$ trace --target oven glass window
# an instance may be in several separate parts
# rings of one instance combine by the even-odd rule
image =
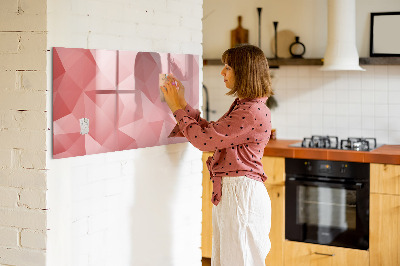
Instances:
[[[297,197],[298,209],[297,222],[299,224],[304,224],[342,229],[356,229],[356,191],[342,188],[317,187],[311,186],[298,186]]]

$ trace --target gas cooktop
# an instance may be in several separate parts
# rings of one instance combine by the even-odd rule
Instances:
[[[338,149],[343,150],[368,151],[370,151],[382,145],[377,145],[376,138],[351,137],[339,141],[339,138],[336,136],[322,136],[314,135],[310,137],[305,137],[302,142],[295,143],[288,146],[294,147],[311,148]]]

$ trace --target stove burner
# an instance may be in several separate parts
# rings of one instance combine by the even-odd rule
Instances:
[[[348,150],[361,151],[370,151],[378,147],[376,140],[376,138],[368,138],[354,137],[350,137],[346,139],[342,139],[340,142],[340,147],[339,144],[338,137],[334,136],[324,136],[314,135],[310,138],[304,138],[302,142],[300,142],[290,145],[294,147],[315,148],[336,149]]]
[[[338,149],[338,137],[334,136],[320,136],[314,135],[310,138],[304,138],[301,144],[301,147],[316,148],[325,148]]]
[[[364,151],[368,151],[372,149],[375,149],[377,146],[376,138],[347,138],[349,139],[345,139],[341,140],[341,149],[349,150]]]

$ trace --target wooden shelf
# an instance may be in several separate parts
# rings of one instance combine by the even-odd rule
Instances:
[[[272,68],[276,68],[280,66],[307,65],[323,65],[323,58],[277,58],[279,59],[272,58],[268,58],[269,66]],[[359,59],[360,65],[400,65],[400,57],[368,57]],[[223,65],[220,59],[203,59],[203,66]]]
[[[400,57],[368,57],[366,58],[360,58],[360,65],[400,65]]]
[[[278,67],[282,65],[323,65],[322,59],[320,58],[279,58],[277,59],[273,58],[269,58],[268,61],[270,67]]]
[[[281,65],[322,65],[322,59],[320,58],[277,58],[279,59],[272,58],[268,58],[268,62],[270,67],[278,67]],[[204,66],[209,65],[209,66],[216,65],[222,65],[222,63],[220,59],[205,59],[204,58],[203,63]]]

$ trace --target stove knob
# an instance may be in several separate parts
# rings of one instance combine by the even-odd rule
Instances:
[[[345,173],[347,168],[347,164],[342,164],[340,171],[341,174],[344,174]]]
[[[310,162],[306,162],[305,164],[306,168],[306,170],[310,172],[312,169],[311,163]]]

